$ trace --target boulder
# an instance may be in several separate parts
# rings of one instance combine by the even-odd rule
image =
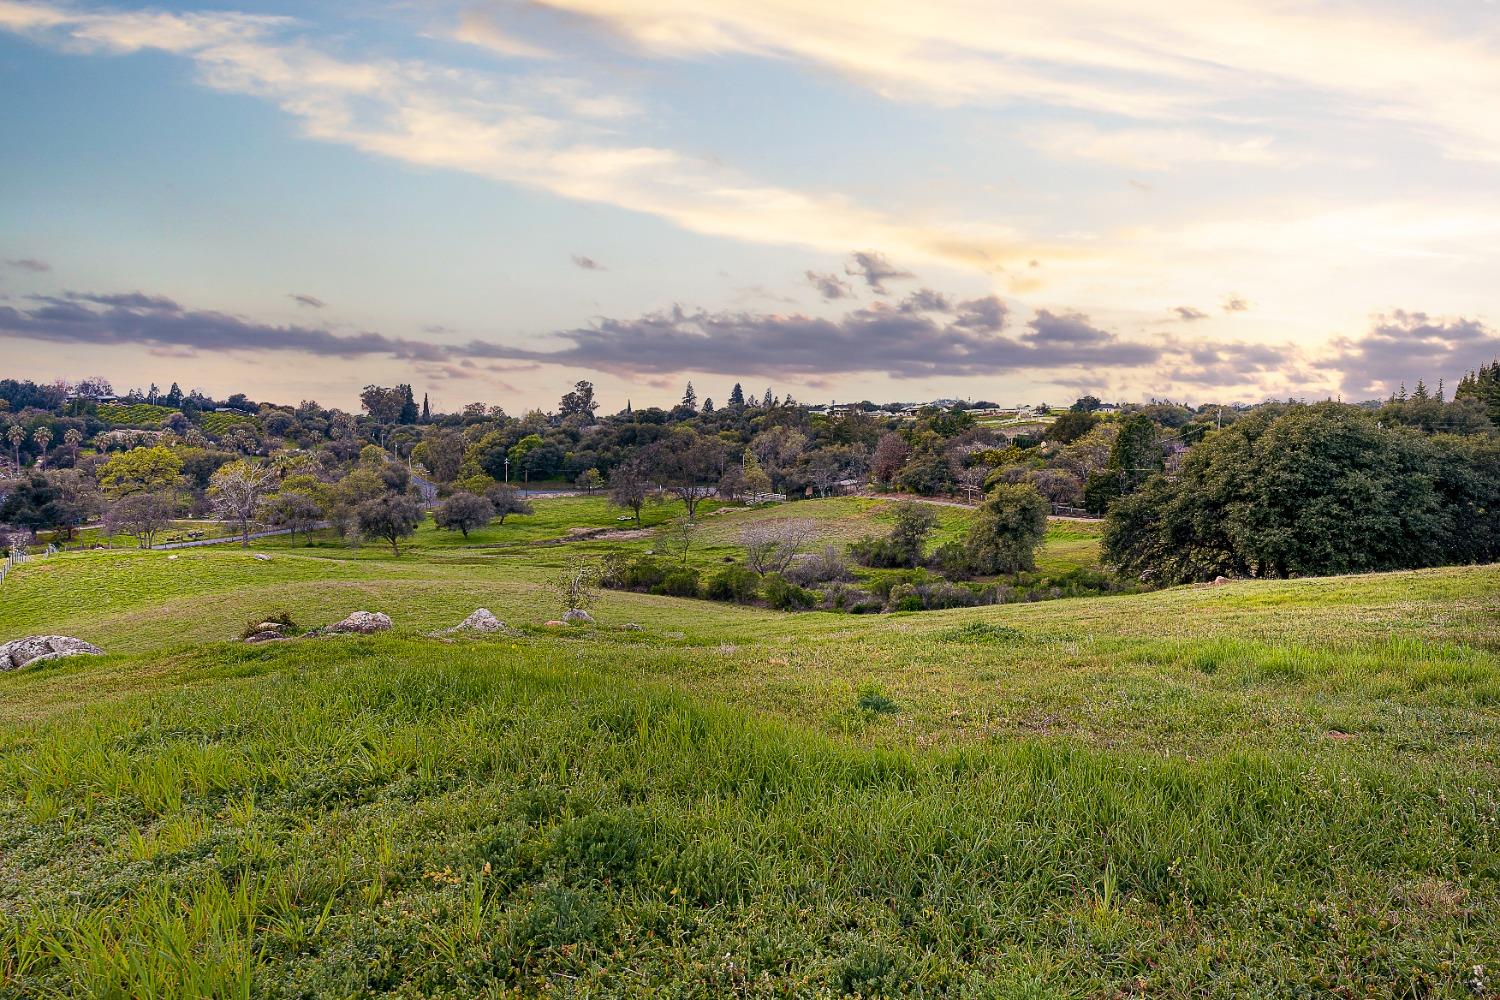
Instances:
[[[1227,578],[1221,575],[1215,578],[1212,582],[1212,586],[1221,586],[1232,582]]]
[[[43,635],[24,638],[0,645],[0,672],[14,670],[42,662],[79,655],[104,655],[104,650],[77,638],[58,635]]]
[[[593,623],[594,619],[586,610],[574,608],[567,611],[563,616],[563,621],[568,624],[588,624]]]
[[[288,637],[279,630],[265,630],[254,633],[243,640],[248,643],[256,643],[279,640],[283,640]]]
[[[621,626],[621,629],[625,631],[632,631],[637,632],[644,631],[644,627],[637,623],[627,623]]]
[[[483,633],[491,633],[503,630],[505,626],[503,622],[496,618],[490,610],[485,608],[480,608],[468,616],[458,626],[448,631],[469,631]]]
[[[544,624],[548,627],[564,627],[567,623],[563,621],[553,619],[555,620],[549,620]]]
[[[391,629],[392,621],[386,614],[377,612],[357,611],[352,613],[343,620],[320,630],[325,634],[371,634]]]
[[[272,556],[262,553],[258,553],[253,556],[258,561],[272,561]]]

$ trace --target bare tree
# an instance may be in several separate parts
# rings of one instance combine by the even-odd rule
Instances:
[[[103,521],[107,535],[128,534],[135,537],[142,548],[150,549],[153,545],[155,536],[169,525],[173,512],[173,502],[171,496],[162,492],[142,492],[128,495],[117,500],[106,510]]]
[[[652,487],[642,462],[634,457],[619,464],[609,474],[609,499],[611,504],[631,511],[638,527],[641,522],[640,511],[651,495]]]
[[[208,495],[216,514],[221,518],[238,522],[243,546],[248,547],[251,523],[265,498],[271,493],[276,481],[276,470],[269,466],[256,466],[244,461],[234,461],[223,466],[211,476]]]
[[[703,499],[713,494],[724,467],[724,447],[717,438],[705,436],[689,428],[680,428],[669,437],[660,440],[650,447],[650,464],[662,485],[684,502],[688,519],[695,519],[698,506]]]
[[[745,564],[758,574],[783,573],[797,556],[817,538],[815,522],[804,519],[771,519],[748,525],[740,530],[737,541],[746,551]]]
[[[685,565],[690,551],[696,540],[699,526],[696,522],[689,520],[677,520],[659,531],[658,538],[658,547],[665,552],[677,558]]]
[[[564,605],[565,612],[586,611],[596,601],[599,576],[599,567],[591,560],[575,558],[569,561],[552,583],[552,588]]]

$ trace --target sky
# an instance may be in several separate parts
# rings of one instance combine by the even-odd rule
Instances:
[[[1418,379],[1447,383],[1500,355],[1500,10],[1495,0],[1284,2],[872,0],[592,0],[188,3],[151,6],[0,0],[0,378],[109,378],[119,390],[153,383],[352,408],[363,385],[409,383],[441,410],[480,400],[512,411],[551,406],[575,379],[593,380],[606,408],[675,403],[687,381],[721,403],[735,382],[809,402],[957,398],[1018,402],[1166,398],[1194,403],[1293,397],[1376,399]]]

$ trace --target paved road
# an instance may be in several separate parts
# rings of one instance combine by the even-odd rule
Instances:
[[[234,535],[225,537],[163,544],[153,546],[153,550],[167,550],[230,543],[240,543],[244,536]],[[289,529],[284,528],[257,532],[252,532],[249,536],[250,540],[293,533]],[[313,530],[325,528],[329,526],[327,522],[321,522],[313,526]]]

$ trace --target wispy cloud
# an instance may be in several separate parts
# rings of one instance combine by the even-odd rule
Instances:
[[[1263,167],[1288,165],[1297,159],[1274,148],[1274,137],[1262,135],[1245,137],[1221,135],[1197,129],[1146,127],[1106,129],[1085,123],[1047,126],[1027,132],[1024,137],[1028,144],[1054,158],[1095,160],[1130,170],[1165,171],[1188,165],[1211,163]]]
[[[42,260],[33,258],[6,259],[6,264],[13,268],[38,273],[43,273],[51,270],[51,265]]]
[[[308,294],[300,293],[288,293],[288,297],[299,305],[310,308],[317,309],[322,309],[326,307],[327,303],[323,300],[319,298]]]
[[[1251,307],[1250,303],[1245,299],[1238,295],[1230,294],[1223,302],[1221,307],[1225,313],[1235,313],[1248,311]]]
[[[1111,0],[1061,0],[1042,6],[975,5],[964,0],[936,0],[918,5],[773,4],[749,0],[723,0],[707,5],[691,0],[536,0],[547,7],[595,19],[640,50],[656,55],[696,58],[730,53],[807,62],[842,73],[893,99],[948,104],[1042,103],[1146,120],[1230,117],[1229,110],[1249,92],[1302,97],[1288,114],[1300,114],[1314,100],[1338,105],[1347,113],[1435,138],[1453,156],[1500,160],[1500,135],[1493,126],[1493,108],[1500,105],[1500,36],[1471,27],[1478,14],[1445,18],[1437,8],[1358,5],[1269,5],[1251,0],[1202,0],[1186,18],[1178,0],[1143,0],[1125,6]]]
[[[815,288],[824,300],[831,301],[852,297],[853,290],[849,283],[832,273],[818,272],[807,270],[805,276],[807,282]]]
[[[608,270],[604,266],[594,259],[588,256],[573,254],[571,259],[575,266],[584,270],[597,271]]]
[[[450,169],[544,190],[571,199],[609,204],[664,218],[689,231],[750,241],[839,251],[851,245],[876,245],[909,259],[991,270],[1010,260],[1036,256],[1067,257],[1069,248],[1037,246],[1007,225],[947,224],[894,216],[858,204],[841,193],[808,192],[764,183],[731,168],[667,148],[626,142],[612,125],[633,107],[614,94],[595,94],[583,80],[495,75],[408,60],[343,58],[323,48],[306,28],[290,18],[219,12],[84,10],[43,3],[0,0],[0,27],[78,53],[168,52],[192,61],[206,87],[268,100],[296,119],[307,137],[422,166]]]
[[[916,276],[909,271],[896,267],[890,263],[883,253],[872,251],[858,251],[851,254],[849,262],[844,270],[846,274],[862,278],[870,289],[877,293],[885,293],[887,282],[912,279]]]
[[[1179,306],[1172,309],[1178,319],[1184,322],[1193,322],[1208,318],[1209,314],[1197,308],[1185,306]]]

